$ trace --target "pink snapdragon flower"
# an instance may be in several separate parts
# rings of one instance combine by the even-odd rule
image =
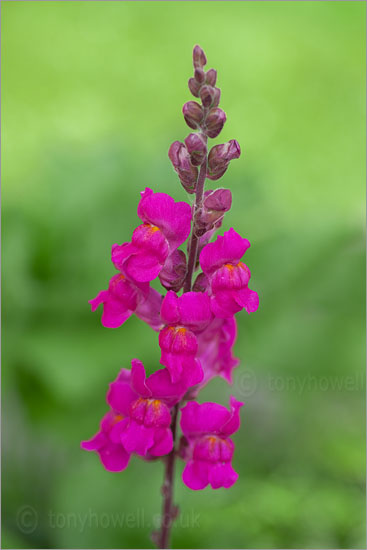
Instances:
[[[223,236],[218,236],[215,242],[207,244],[202,250],[200,254],[200,264],[202,269],[208,280],[209,290],[211,297],[211,305],[214,315],[221,318],[231,317],[240,310],[244,309],[249,313],[256,311],[259,304],[258,294],[247,287],[251,276],[249,268],[240,261],[245,252],[250,246],[250,242],[246,239],[241,237],[233,228],[225,232]]]
[[[171,420],[171,409],[182,397],[186,390],[186,385],[172,383],[167,369],[160,369],[147,378],[143,364],[139,360],[133,359],[131,371],[122,368],[115,382],[110,384],[106,399],[111,409],[102,419],[100,431],[90,440],[82,442],[81,447],[86,450],[97,452],[105,468],[111,471],[121,471],[128,465],[130,454],[135,453],[145,458],[163,456],[171,451],[173,445],[172,432],[170,428]]]
[[[162,320],[166,325],[159,334],[159,343],[161,350],[161,363],[168,368],[173,384],[181,380],[188,387],[200,383],[204,375],[200,363],[196,358],[198,347],[196,334],[206,328],[212,319],[209,296],[205,293],[193,292],[188,292],[179,297],[172,291],[169,291],[162,302],[161,315]]]
[[[144,222],[134,230],[131,242],[120,245],[115,244],[112,248],[112,261],[117,269],[124,273],[131,279],[139,283],[147,282],[156,278],[162,269],[169,255],[173,253],[188,237],[191,227],[191,208],[189,204],[184,202],[175,202],[173,198],[164,193],[155,193],[147,187],[141,194],[141,199],[138,206],[138,216]]]
[[[161,456],[170,452],[172,448],[172,432],[170,428],[171,418],[170,409],[180,400],[186,389],[182,384],[172,384],[168,373],[166,369],[159,370],[146,379],[144,365],[135,358],[132,362],[131,376],[129,384],[118,379],[110,385],[110,389],[107,395],[107,400],[112,409],[125,416],[120,428],[120,441],[128,453],[136,453],[142,456],[149,454],[153,456]]]
[[[187,462],[182,477],[185,484],[193,490],[203,489],[209,484],[215,489],[222,487],[229,488],[236,482],[238,475],[232,467],[231,462],[235,446],[229,436],[239,429],[240,421],[239,409],[244,404],[231,396],[230,402],[231,410],[229,411],[221,405],[209,402],[200,404],[194,401],[189,402],[182,410],[181,423],[181,429],[188,442],[188,446],[185,451],[185,458]]]
[[[149,283],[137,283],[130,280],[123,273],[119,273],[110,278],[108,289],[100,291],[96,297],[89,301],[93,312],[103,303],[102,325],[108,328],[115,328],[120,326],[134,313],[139,317],[150,325],[153,329],[157,330],[161,324],[159,313],[162,300],[162,296],[155,290],[149,287]]]

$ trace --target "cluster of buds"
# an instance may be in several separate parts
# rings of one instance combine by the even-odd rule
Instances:
[[[193,55],[194,75],[188,82],[189,88],[194,97],[200,99],[201,104],[195,101],[190,101],[184,104],[182,111],[187,125],[197,132],[188,134],[183,143],[176,140],[169,149],[169,157],[185,190],[191,194],[195,193],[198,179],[199,168],[204,161],[208,161],[206,177],[213,180],[217,180],[223,175],[232,159],[240,158],[240,148],[237,140],[232,140],[225,144],[214,146],[207,157],[207,144],[208,138],[216,138],[221,131],[226,120],[226,114],[219,106],[221,91],[216,87],[217,73],[215,69],[209,69],[205,73],[206,57],[203,51],[199,46],[195,46]]]
[[[147,460],[163,456],[180,457],[186,462],[182,481],[192,489],[231,487],[238,477],[231,464],[235,445],[229,436],[239,429],[241,403],[232,396],[229,409],[212,402],[199,404],[195,401],[201,389],[214,377],[219,376],[232,384],[232,372],[239,362],[232,354],[237,332],[235,315],[244,309],[248,314],[257,310],[259,301],[257,293],[249,288],[250,270],[241,260],[251,243],[232,228],[211,242],[232,202],[231,190],[220,188],[204,191],[205,179],[217,180],[224,174],[230,161],[240,156],[240,148],[236,140],[214,147],[208,152],[208,138],[215,138],[220,132],[226,119],[225,113],[219,108],[220,90],[215,87],[217,74],[213,68],[205,73],[206,58],[202,49],[197,45],[193,51],[194,77],[189,79],[189,88],[193,95],[201,100],[201,104],[191,101],[184,105],[183,112],[187,125],[198,132],[188,134],[184,142],[174,141],[169,150],[169,156],[183,186],[188,193],[195,193],[195,203],[192,208],[187,202],[176,202],[168,194],[155,192],[147,187],[142,193],[137,212],[142,223],[134,230],[130,241],[112,246],[111,259],[117,273],[110,279],[107,290],[103,290],[90,302],[93,312],[98,306],[103,305],[102,324],[109,328],[120,327],[134,313],[158,333],[157,341],[161,352],[160,367],[147,378],[142,362],[133,358],[131,370],[122,369],[107,393],[108,412],[103,418],[98,432],[93,438],[81,444],[84,449],[97,452],[105,469],[119,472],[126,468],[133,453]],[[175,446],[176,421],[181,413],[182,436],[179,446]],[[149,285],[157,278],[167,293],[163,295]],[[188,257],[180,248],[188,238]],[[193,285],[192,276],[197,269],[201,269]]]

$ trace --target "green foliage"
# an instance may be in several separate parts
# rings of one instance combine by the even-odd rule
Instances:
[[[79,441],[92,435],[106,407],[104,397],[109,381],[138,354],[150,371],[158,367],[159,351],[155,334],[135,318],[116,331],[100,327],[100,313],[90,314],[87,301],[106,285],[113,271],[108,257],[111,244],[129,239],[135,223],[139,191],[146,186],[186,199],[166,156],[170,143],[187,135],[180,108],[190,97],[185,83],[191,72],[191,48],[199,42],[216,70],[228,119],[220,139],[238,139],[244,155],[231,165],[221,184],[232,189],[235,201],[223,228],[234,227],[253,243],[246,260],[252,270],[252,287],[260,293],[260,310],[254,315],[239,314],[239,335],[235,354],[241,358],[233,389],[218,379],[203,391],[202,399],[226,403],[231,392],[246,401],[234,462],[241,478],[232,490],[191,492],[177,479],[176,497],[182,513],[173,533],[175,548],[360,548],[365,546],[364,305],[364,292],[365,4],[358,2],[4,2],[2,8],[3,216],[2,220],[3,342],[3,542],[3,548],[120,548],[147,547],[160,510],[161,462],[146,464],[134,457],[127,472],[116,475],[105,472],[94,455],[79,451]]]

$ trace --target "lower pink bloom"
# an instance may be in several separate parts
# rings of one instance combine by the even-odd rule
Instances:
[[[106,469],[117,471],[126,467],[131,453],[135,453],[144,457],[161,456],[170,452],[173,446],[172,433],[170,428],[171,420],[171,409],[181,398],[186,390],[186,386],[181,384],[172,384],[167,369],[160,369],[146,379],[144,365],[136,359],[132,362],[132,371],[122,369],[116,380],[111,384],[107,396],[107,402],[111,408],[110,412],[102,419],[101,430],[90,441],[82,442],[82,449],[98,452]]]
[[[215,489],[222,487],[229,488],[236,482],[238,475],[232,467],[231,462],[235,446],[229,436],[239,429],[240,422],[239,409],[244,404],[231,397],[230,401],[231,411],[222,406],[215,403],[207,403],[199,404],[194,401],[190,402],[182,409],[181,428],[188,442],[188,446],[185,452],[186,465],[183,472],[183,481],[190,488],[194,490],[204,489],[209,484]]]

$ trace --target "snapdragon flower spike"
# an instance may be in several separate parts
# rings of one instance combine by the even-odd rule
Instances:
[[[248,283],[251,275],[248,267],[240,261],[245,252],[250,246],[249,240],[242,238],[232,227],[229,231],[225,232],[223,236],[218,236],[215,242],[207,244],[202,250],[200,254],[200,265],[210,284],[211,304],[212,310],[215,316],[222,318],[230,317],[244,308],[249,313],[256,311],[259,304],[258,294],[248,288]]]
[[[231,465],[234,449],[234,445],[229,436],[239,429],[240,421],[239,410],[244,404],[231,396],[230,403],[231,408],[229,412],[225,407],[211,402],[200,404],[191,400],[182,410],[181,423],[181,429],[189,444],[185,451],[187,463],[183,472],[182,479],[187,486],[194,490],[204,489],[209,483],[213,489],[230,487],[238,480],[238,475]]]
[[[134,230],[131,243],[125,243],[121,246],[116,244],[112,248],[112,261],[116,268],[133,280],[139,283],[147,282],[156,278],[162,269],[169,255],[185,241],[190,233],[191,223],[191,210],[190,205],[184,202],[175,202],[173,198],[164,193],[155,193],[147,187],[141,194],[141,199],[138,206],[138,216],[144,222]]]
[[[205,329],[213,317],[210,308],[210,299],[206,293],[188,292],[179,297],[174,292],[169,291],[162,302],[161,315],[162,320],[166,325],[159,334],[159,343],[161,350],[161,364],[167,367],[173,383],[181,381],[188,387],[200,383],[204,375],[200,362],[196,358],[198,347],[196,334]]]

